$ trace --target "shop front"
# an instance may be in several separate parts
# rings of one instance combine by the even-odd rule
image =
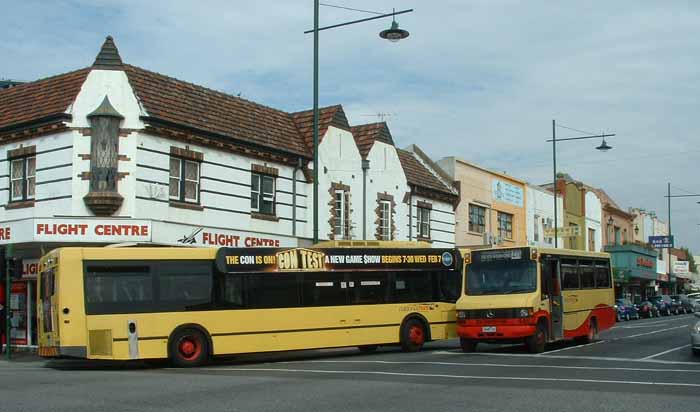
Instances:
[[[145,219],[57,218],[32,218],[4,223],[0,226],[0,249],[12,244],[13,256],[22,262],[22,276],[12,281],[9,305],[12,345],[16,347],[32,347],[37,345],[36,318],[36,289],[39,260],[42,255],[55,248],[69,246],[95,246],[100,247],[112,244],[131,244],[141,246],[221,247],[243,248],[264,247],[289,247],[306,246],[309,242],[299,238],[268,233],[233,230],[222,228],[182,224]],[[0,288],[1,295],[0,304],[5,304],[4,284]]]
[[[627,298],[634,302],[638,302],[656,294],[658,286],[658,275],[656,269],[656,260],[657,254],[656,250],[648,248],[638,244],[624,244],[622,245],[614,245],[606,247],[605,251],[611,254],[614,281],[616,298]]]

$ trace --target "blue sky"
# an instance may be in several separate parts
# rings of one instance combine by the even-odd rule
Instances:
[[[576,2],[472,0],[431,2],[427,1],[348,0],[327,3],[380,11],[414,8],[415,12],[397,17],[400,25],[412,33],[407,40],[394,44],[381,40],[376,34],[391,22],[375,21],[320,33],[320,93],[322,105],[342,103],[352,125],[375,121],[384,112],[398,146],[416,143],[435,159],[453,154],[538,184],[551,180],[551,147],[544,141],[551,136],[551,120],[585,131],[617,133],[608,142],[615,148],[606,154],[594,150],[598,140],[563,143],[558,150],[558,168],[591,185],[603,188],[623,207],[641,207],[666,216],[665,183],[672,182],[674,194],[700,193],[700,146],[695,118],[698,114],[700,37],[700,3],[693,1],[598,1]],[[312,107],[312,37],[302,33],[313,25],[312,0],[224,1],[199,0],[143,1],[122,0],[60,1],[2,0],[1,10],[10,11],[0,27],[0,77],[33,80],[90,65],[106,35],[112,34],[125,62],[230,93],[291,112]],[[671,224],[680,242],[700,254],[700,199],[674,199]],[[366,17],[362,13],[322,7],[321,25]],[[577,134],[563,129],[557,130],[560,138]]]

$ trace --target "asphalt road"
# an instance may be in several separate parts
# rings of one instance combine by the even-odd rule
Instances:
[[[518,345],[481,345],[474,354],[461,353],[457,341],[435,342],[419,353],[402,353],[396,348],[383,348],[373,354],[361,354],[353,349],[330,350],[243,356],[217,361],[212,365],[195,369],[171,369],[166,366],[137,363],[98,363],[82,361],[46,361],[34,359],[12,362],[0,361],[0,411],[256,411],[474,411],[691,411],[700,409],[700,357],[694,357],[689,347],[689,327],[697,321],[691,314],[620,323],[613,329],[602,333],[599,341],[587,345],[555,344],[545,354],[531,355]]]

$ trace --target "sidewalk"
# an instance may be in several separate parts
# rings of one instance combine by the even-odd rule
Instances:
[[[44,360],[36,354],[36,350],[26,348],[13,349],[11,356],[11,362],[38,362]],[[7,362],[7,356],[3,347],[3,351],[0,355],[0,362]]]

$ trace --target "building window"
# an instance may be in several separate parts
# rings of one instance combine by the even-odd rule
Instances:
[[[577,238],[578,237],[572,236],[568,238],[569,242],[569,249],[578,249]],[[569,226],[573,228],[577,228],[579,226],[578,225],[574,223],[570,223]],[[576,229],[572,229],[574,234],[578,231]]]
[[[346,239],[348,236],[347,224],[348,198],[348,192],[341,189],[336,189],[334,192],[334,231],[333,233],[336,239]]]
[[[391,240],[391,219],[392,211],[391,202],[386,200],[381,200],[379,206],[379,234],[380,240]]]
[[[545,229],[552,229],[554,225],[553,224],[553,219],[551,218],[542,218],[543,233]],[[544,240],[547,244],[553,244],[553,237],[546,237],[545,235]]]
[[[595,238],[595,229],[589,228],[588,231],[588,247],[589,251],[593,252],[596,251]]]
[[[36,156],[29,156],[13,159],[10,162],[10,184],[11,202],[31,200],[35,198],[35,192],[36,180],[35,176],[36,168]]]
[[[539,242],[539,217],[538,215],[534,215],[533,223],[534,225],[534,240],[535,242]]]
[[[486,209],[487,208],[471,204],[469,206],[469,231],[479,233],[485,233],[485,217]]]
[[[513,219],[513,215],[507,213],[499,212],[497,216],[498,223],[499,237],[502,239],[513,239],[512,227]]]
[[[170,157],[170,170],[169,191],[170,199],[176,201],[191,203],[199,203],[199,191],[200,163],[195,161],[188,160],[176,157]]]
[[[431,209],[422,207],[417,207],[417,237],[421,238],[430,239],[430,215]]]
[[[275,178],[272,176],[264,175],[256,173],[251,173],[251,210],[259,213],[271,215],[275,215],[275,201],[276,185]]]

